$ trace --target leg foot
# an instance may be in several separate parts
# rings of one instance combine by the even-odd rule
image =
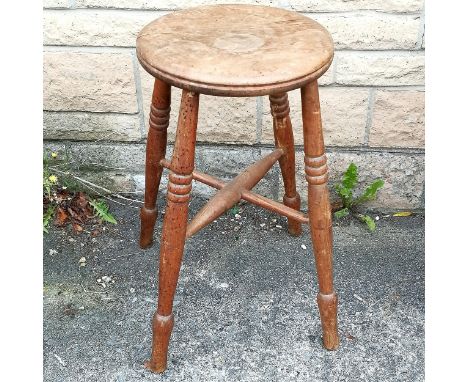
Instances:
[[[317,294],[317,300],[321,319],[323,334],[323,344],[325,348],[329,350],[333,350],[337,349],[339,345],[339,341],[337,325],[337,297],[336,293],[326,295],[321,293]]]
[[[151,359],[145,362],[144,366],[151,371],[157,373],[161,373],[165,371],[167,367],[167,358],[169,342],[174,324],[174,318],[172,314],[168,316],[162,316],[156,313],[153,315],[152,326],[153,333],[152,342],[152,352]]]
[[[153,236],[154,228],[158,212],[156,207],[153,209],[149,209],[143,206],[140,211],[141,226],[140,237],[140,246],[143,250],[152,246],[153,240]]]
[[[296,195],[292,197],[288,197],[287,195],[284,195],[283,199],[283,203],[287,206],[299,211],[300,209],[301,202],[299,194],[296,191]],[[300,222],[296,220],[290,219],[288,219],[288,232],[293,236],[300,236],[302,232],[302,226]]]

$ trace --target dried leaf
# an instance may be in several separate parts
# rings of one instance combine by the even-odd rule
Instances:
[[[77,221],[83,222],[82,218],[71,208],[69,208],[71,207],[67,208],[67,211],[72,219],[79,220]]]
[[[70,206],[68,210],[72,218],[76,220],[82,224],[91,217],[93,216],[92,210],[86,196],[83,192],[78,192],[72,199],[70,202]]]
[[[94,237],[98,236],[101,232],[99,231],[101,230],[95,229],[92,231],[91,232],[91,236]]]
[[[61,203],[65,201],[69,200],[70,196],[68,191],[63,189],[58,189],[56,193],[55,198],[56,202],[60,204]]]
[[[88,201],[84,193],[82,192],[78,192],[75,197],[73,201],[76,206],[83,210],[86,210],[88,206]]]
[[[77,233],[81,232],[83,231],[83,227],[80,225],[76,223],[73,223],[73,230]]]
[[[67,213],[62,207],[58,207],[55,221],[55,224],[59,226],[63,226],[66,222],[68,218],[68,214]]]

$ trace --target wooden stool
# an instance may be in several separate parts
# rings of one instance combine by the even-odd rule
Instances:
[[[301,234],[301,223],[309,223],[318,275],[319,293],[317,299],[322,324],[324,345],[328,350],[337,349],[339,342],[337,328],[337,297],[333,287],[331,215],[327,185],[328,174],[324,147],[317,80],[329,67],[333,58],[333,41],[326,29],[309,18],[293,12],[270,7],[245,5],[215,5],[191,8],[166,15],[146,25],[137,37],[137,55],[141,64],[155,79],[151,108],[146,154],[146,182],[144,206],[141,210],[141,227],[140,246],[147,249],[152,243],[153,231],[157,215],[156,200],[163,167],[170,170],[167,191],[167,204],[160,247],[158,307],[152,321],[153,333],[152,355],[145,365],[154,372],[162,372],[166,369],[168,345],[174,322],[172,308],[186,239],[194,234],[243,199],[288,217],[288,231],[293,235]],[[194,159],[199,101],[199,94],[222,96],[256,96],[269,95],[273,124],[276,150],[248,168],[227,184],[213,177],[194,170]],[[296,190],[294,141],[289,112],[287,92],[301,87],[305,161],[305,174],[308,184],[308,216],[300,212],[300,198]],[[276,202],[250,191],[262,178],[278,159],[285,187],[284,204]],[[188,225],[188,206],[192,184],[192,178],[219,189],[217,193]],[[183,89],[172,160],[165,159],[171,98],[171,85]]]

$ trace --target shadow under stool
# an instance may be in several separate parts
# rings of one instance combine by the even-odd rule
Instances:
[[[339,346],[337,327],[337,297],[333,285],[331,212],[327,184],[328,174],[323,137],[317,80],[331,65],[334,51],[332,38],[326,29],[311,19],[294,12],[271,7],[244,5],[216,5],[190,8],[163,16],[144,27],[138,35],[136,48],[139,61],[146,71],[155,77],[146,150],[144,206],[141,210],[140,247],[151,247],[157,214],[156,201],[163,168],[169,169],[166,212],[164,218],[160,250],[158,304],[152,323],[153,332],[151,359],[144,365],[154,372],[163,372],[166,368],[169,341],[174,324],[173,302],[186,240],[243,199],[287,217],[289,234],[297,235],[301,234],[301,224],[309,223],[318,277],[319,291],[317,299],[322,324],[324,348],[332,350]],[[252,165],[228,183],[194,169],[197,123],[200,94],[229,97],[251,97],[269,95],[276,150]],[[300,197],[296,190],[294,138],[290,119],[287,91],[301,88],[301,96],[304,144],[305,176],[308,183],[308,214],[300,212]],[[277,161],[280,167],[285,191],[282,204],[250,191]],[[188,223],[188,208],[193,178],[220,190]],[[172,86],[183,89],[173,153],[171,160],[165,158]]]

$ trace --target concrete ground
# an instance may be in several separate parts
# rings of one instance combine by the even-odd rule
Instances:
[[[287,235],[285,219],[250,205],[241,205],[240,218],[228,213],[188,241],[175,300],[175,321],[167,372],[162,375],[151,374],[141,366],[149,356],[151,343],[150,321],[154,310],[157,291],[156,269],[162,218],[158,218],[153,249],[141,251],[137,244],[139,223],[138,210],[112,204],[111,209],[119,221],[118,225],[108,225],[99,233],[90,228],[77,235],[66,229],[52,228],[44,238],[44,380],[52,382],[85,381],[116,382],[163,381],[424,381],[424,217],[419,215],[404,218],[380,217],[376,233],[371,234],[358,223],[346,221],[334,225],[335,286],[339,296],[339,326],[341,345],[337,351],[329,352],[322,347],[320,322],[316,303],[317,283],[308,227],[298,239]],[[194,199],[191,204],[192,214],[203,204],[203,200]],[[82,257],[86,258],[85,267],[78,264]]]

